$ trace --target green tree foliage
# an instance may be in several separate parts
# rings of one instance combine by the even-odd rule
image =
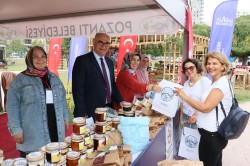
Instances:
[[[34,39],[36,40],[33,40],[31,44],[33,48],[33,46],[40,46],[44,48],[45,48],[44,43],[40,40]]]
[[[70,44],[71,38],[64,38],[62,44],[62,54],[64,58],[68,59],[70,47]]]
[[[7,55],[9,55],[14,52],[17,53],[23,54],[26,53],[26,49],[22,40],[11,40],[9,44],[8,46],[7,44]]]
[[[207,25],[203,24],[194,24],[193,27],[193,33],[197,35],[200,35],[206,37],[210,37],[210,35],[211,27]]]
[[[250,15],[246,15],[248,16],[242,16],[237,18],[236,21],[234,31],[234,36],[233,40],[231,56],[235,56],[241,58],[242,58],[243,65],[246,65],[248,57],[250,54]]]

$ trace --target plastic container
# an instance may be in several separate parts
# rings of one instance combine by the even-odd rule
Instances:
[[[61,154],[60,145],[58,142],[53,142],[46,145],[46,158],[47,162],[51,163],[55,163],[59,162],[61,158]]]
[[[107,109],[105,108],[96,108],[95,113],[97,123],[98,122],[105,122],[107,117]]]
[[[66,166],[77,166],[79,164],[80,156],[80,152],[72,151],[68,152],[67,151],[66,158]]]
[[[74,118],[73,121],[73,133],[79,135],[85,134],[86,130],[86,119],[82,117],[76,117],[78,118]]]
[[[40,153],[42,152],[36,151],[38,152],[33,152],[29,153],[26,157],[28,165],[31,166],[38,166],[36,165],[44,166],[45,163],[44,158],[44,154]]]
[[[82,151],[84,147],[84,141],[82,137],[83,136],[72,134],[71,137],[71,147],[72,151]]]

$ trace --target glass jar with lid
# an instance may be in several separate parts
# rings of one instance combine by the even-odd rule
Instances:
[[[87,155],[87,146],[85,146],[85,148],[81,151],[80,152],[80,164],[82,164],[86,161]]]
[[[95,131],[97,134],[105,134],[106,132],[106,122],[96,122],[96,126]]]
[[[60,161],[61,157],[60,148],[60,144],[57,142],[53,142],[46,145],[46,160],[50,163],[56,163]]]
[[[71,147],[71,136],[67,136],[66,138],[65,136],[64,142],[68,144],[68,147]]]
[[[112,128],[115,128],[116,131],[118,128],[118,126],[120,122],[120,118],[116,117],[118,118],[112,118]]]
[[[132,105],[130,102],[123,102],[123,110],[124,112],[131,111]]]
[[[38,166],[36,165],[44,166],[44,156],[41,152],[37,151],[38,152],[33,152],[29,153],[26,157],[28,165],[31,166]]]
[[[73,151],[79,151],[83,150],[84,146],[84,138],[83,140],[82,136],[74,134],[72,134],[71,137],[71,147]]]
[[[55,164],[57,165],[55,166],[66,166],[66,155],[62,155],[64,156],[61,156],[61,158],[59,162]],[[52,163],[51,166],[53,166]]]
[[[74,118],[73,121],[73,133],[78,135],[85,134],[86,130],[86,119],[82,117],[76,117],[78,118]]]
[[[110,131],[112,127],[112,118],[110,118],[108,117],[106,121],[106,131]]]
[[[61,155],[66,155],[66,154],[68,151],[68,144],[64,142],[60,142],[60,145]]]
[[[75,166],[79,165],[80,153],[80,152],[73,151],[69,151],[68,153],[67,151],[66,158],[66,165],[69,166]]]
[[[106,140],[105,135],[101,134],[95,134],[94,137],[94,150],[97,150],[98,147],[101,147],[106,145]]]
[[[96,108],[95,113],[97,123],[98,122],[105,122],[106,121],[106,117],[107,113],[106,115],[107,109],[108,108]]]

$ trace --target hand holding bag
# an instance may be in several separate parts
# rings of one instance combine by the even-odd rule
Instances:
[[[242,110],[238,105],[238,103],[233,94],[232,91],[231,86],[229,81],[229,86],[232,97],[232,105],[229,113],[227,117],[222,102],[220,102],[220,105],[225,117],[225,118],[219,126],[218,121],[218,106],[216,106],[216,114],[218,133],[221,136],[225,139],[227,140],[236,139],[241,135],[245,128],[248,123],[249,117],[249,112]]]

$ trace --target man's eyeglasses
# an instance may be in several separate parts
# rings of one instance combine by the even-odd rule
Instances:
[[[102,46],[110,46],[111,43],[109,42],[104,42],[100,40],[96,42],[99,44],[97,45]]]
[[[188,70],[193,71],[195,67],[196,66],[189,66],[191,67],[186,67],[184,68],[186,73]]]

